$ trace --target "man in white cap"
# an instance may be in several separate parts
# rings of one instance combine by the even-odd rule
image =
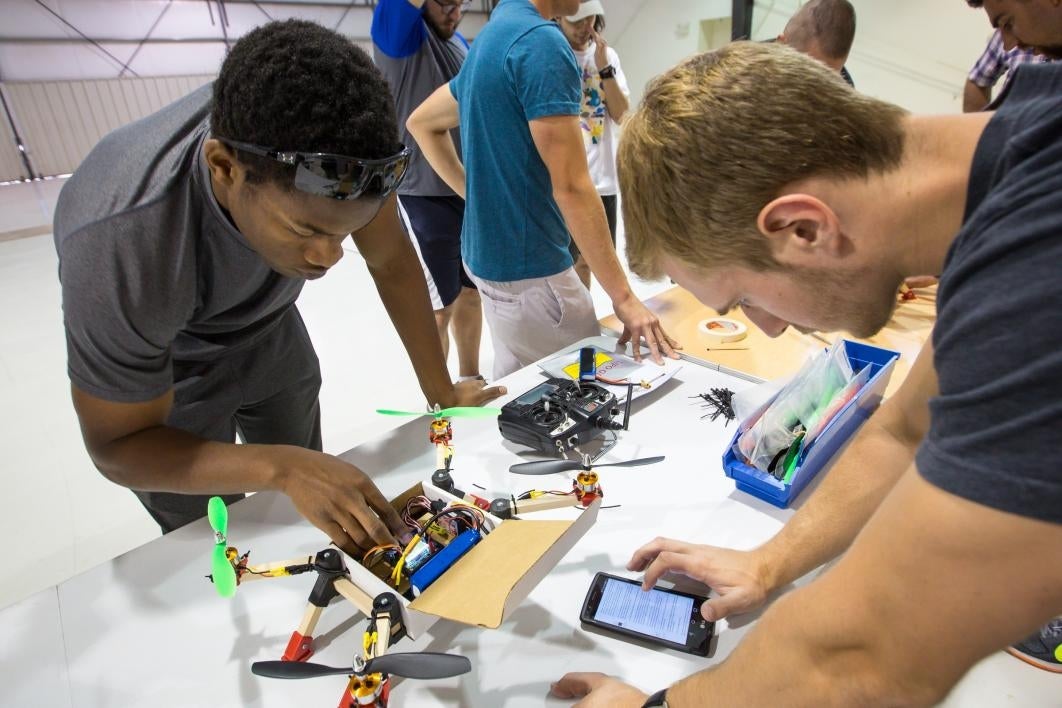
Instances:
[[[591,178],[604,206],[613,246],[616,242],[618,180],[616,172],[616,154],[619,124],[629,107],[629,89],[616,52],[607,43],[602,35],[605,25],[604,8],[599,0],[583,0],[576,14],[560,18],[559,24],[574,53],[581,72],[582,88],[580,122]],[[584,284],[590,286],[590,267],[572,240],[570,247],[575,269]]]

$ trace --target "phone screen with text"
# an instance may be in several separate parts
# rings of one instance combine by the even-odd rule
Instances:
[[[693,608],[693,598],[669,593],[655,589],[645,592],[637,583],[627,583],[609,577],[605,582],[594,620],[677,644],[685,644]]]

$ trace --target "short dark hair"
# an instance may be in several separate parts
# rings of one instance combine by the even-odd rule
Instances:
[[[983,0],[966,0],[967,4],[972,8],[979,9],[983,7]]]
[[[784,30],[786,43],[802,52],[806,52],[810,43],[815,40],[827,56],[836,59],[847,58],[853,44],[856,27],[856,19],[854,7],[848,0],[810,0],[791,17]]]
[[[399,151],[397,122],[389,87],[366,53],[342,35],[309,21],[295,19],[267,23],[246,34],[232,47],[213,86],[212,136],[283,150],[332,153],[369,159],[387,157]],[[253,183],[269,181],[289,187],[294,170],[291,166],[240,151],[239,160],[249,167],[248,179]]]

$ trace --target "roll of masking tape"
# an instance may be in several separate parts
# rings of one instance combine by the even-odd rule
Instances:
[[[744,323],[726,318],[716,317],[703,320],[698,325],[698,330],[718,344],[743,340],[747,335],[747,328]]]

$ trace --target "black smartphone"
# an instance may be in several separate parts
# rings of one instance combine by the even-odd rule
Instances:
[[[644,592],[639,581],[600,572],[594,578],[583,605],[580,619],[585,624],[676,650],[701,656],[707,656],[715,624],[706,620],[700,615],[700,606],[708,598],[659,587]]]
[[[579,379],[582,381],[596,381],[596,353],[594,347],[585,347],[580,349],[579,368]]]

